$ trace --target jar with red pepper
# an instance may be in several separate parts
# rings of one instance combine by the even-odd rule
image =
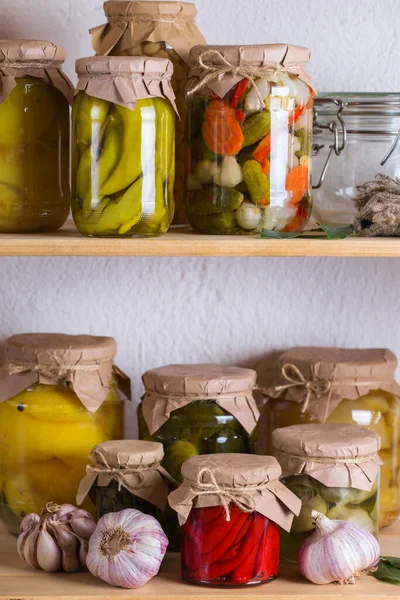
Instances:
[[[192,67],[187,95],[188,120],[187,137],[186,211],[189,222],[196,232],[208,234],[240,234],[262,232],[267,237],[289,237],[301,231],[307,223],[311,212],[311,171],[313,107],[314,87],[305,70],[310,54],[309,49],[282,44],[254,46],[195,46],[191,52]]]
[[[178,514],[182,535],[182,575],[188,581],[202,585],[240,586],[261,584],[275,579],[279,574],[280,526],[289,531],[294,516],[300,513],[301,501],[279,481],[281,469],[276,459],[271,457],[237,454],[194,456],[182,465],[183,484],[169,495],[169,503]]]

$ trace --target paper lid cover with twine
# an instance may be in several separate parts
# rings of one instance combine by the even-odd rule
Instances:
[[[193,508],[220,506],[225,508],[226,518],[230,521],[229,504],[235,505],[245,512],[251,512],[256,511],[275,522],[286,530],[290,530],[293,518],[301,512],[301,500],[280,482],[281,470],[280,466],[275,457],[240,454],[216,454],[192,457],[184,463],[181,470],[183,478],[183,482],[180,487],[169,495],[168,499],[170,506],[177,512],[180,525],[184,524]]]
[[[274,453],[282,468],[283,477],[295,475],[306,474],[329,487],[348,488],[370,491],[373,487],[379,474],[380,465],[384,463],[378,455],[381,445],[380,436],[375,432],[354,424],[334,423],[336,424],[310,424],[291,426],[275,430],[272,435],[272,443],[275,451]]]
[[[28,76],[40,79],[59,90],[71,105],[73,100],[74,88],[72,83],[62,69],[67,56],[64,48],[49,41],[27,40],[17,39],[13,40],[0,40],[0,104],[4,101],[16,86],[16,79]]]
[[[89,457],[92,464],[86,467],[86,475],[80,483],[76,499],[78,506],[82,503],[96,481],[98,487],[106,487],[113,480],[119,484],[119,488],[123,487],[136,496],[149,502],[163,511],[167,504],[167,499],[171,484],[176,483],[161,465],[164,454],[163,444],[155,442],[132,440],[123,440],[121,441],[110,441],[94,446]]]
[[[358,350],[333,348],[299,347],[283,352],[279,358],[277,375],[273,383],[265,389],[265,394],[273,398],[280,398],[302,404],[302,411],[308,413],[317,418],[323,424],[343,399],[355,400],[373,390],[381,390],[400,396],[400,387],[394,379],[397,366],[397,359],[391,351],[386,349],[372,349]]]
[[[170,365],[148,371],[142,376],[146,392],[142,402],[143,416],[152,436],[163,424],[167,422],[172,412],[195,401],[213,400],[222,408],[234,416],[250,435],[253,431],[259,418],[259,411],[253,396],[257,375],[254,370],[214,364],[197,364],[193,365]]]
[[[112,0],[104,3],[104,8],[108,23],[91,29],[92,43],[93,48],[98,55],[103,55],[129,53],[137,46],[144,42],[151,42],[155,43],[164,42],[168,43],[185,62],[189,61],[190,49],[197,44],[204,44],[205,40],[195,23],[197,12],[196,7],[193,3],[164,1],[160,2],[150,1],[116,1]]]
[[[169,101],[176,112],[175,96],[171,84],[171,79],[173,71],[173,63],[167,59],[161,58],[133,57],[96,57],[81,58],[76,61],[76,70],[78,77],[77,91],[84,91],[90,96],[117,104],[131,110],[135,109],[137,101],[150,98],[161,98]]]
[[[192,48],[190,55],[191,70],[188,91],[189,95],[200,88],[209,88],[221,98],[225,97],[228,92],[243,79],[247,78],[254,83],[256,79],[281,72],[295,74],[315,92],[314,85],[306,70],[310,57],[310,50],[306,48],[284,44],[268,44],[266,45],[230,46],[208,45],[199,45]]]
[[[0,368],[0,402],[6,401],[35,384],[52,385],[63,385],[73,390],[81,402],[89,411],[94,412],[99,408],[106,398],[116,377],[127,397],[129,397],[130,382],[128,377],[113,364],[116,351],[116,343],[113,338],[84,335],[76,336],[60,334],[19,334],[7,339],[5,345],[5,362]]]

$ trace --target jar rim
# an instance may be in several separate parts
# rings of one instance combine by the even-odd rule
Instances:
[[[314,101],[318,113],[324,115],[337,114],[338,106],[338,102],[343,104],[342,116],[400,116],[400,93],[392,92],[326,92],[318,96]]]

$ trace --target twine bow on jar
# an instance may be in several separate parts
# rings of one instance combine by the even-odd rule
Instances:
[[[289,383],[275,387],[275,392],[283,392],[295,387],[304,387],[306,391],[306,395],[302,405],[302,414],[307,411],[312,394],[315,394],[318,398],[329,392],[332,388],[333,382],[326,379],[321,379],[317,377],[311,380],[307,380],[296,365],[288,363],[283,366],[281,372],[283,379]]]
[[[57,364],[44,364],[29,362],[24,363],[18,362],[7,363],[1,367],[1,371],[3,371],[9,375],[16,375],[35,372],[48,379],[54,379],[63,380],[68,379],[73,372],[82,371],[98,371],[102,364],[113,364],[109,359],[102,361],[97,360],[96,363],[86,364],[65,365],[56,363],[54,355],[50,358]]]

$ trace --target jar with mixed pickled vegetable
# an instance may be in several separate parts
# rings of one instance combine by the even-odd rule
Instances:
[[[275,458],[237,454],[200,456],[189,459],[182,467],[183,484],[169,496],[169,503],[177,512],[182,531],[182,573],[184,578],[193,583],[215,586],[242,586],[266,583],[276,578],[279,574],[280,527],[289,530],[294,515],[300,512],[301,501],[280,482],[281,469]]]
[[[290,533],[282,533],[282,556],[287,560],[297,563],[298,553],[303,543],[315,530],[311,511],[317,511],[325,515],[330,519],[350,521],[378,537],[379,525],[379,473],[382,462],[378,454],[380,447],[380,438],[378,434],[357,425],[333,424],[311,424],[292,426],[275,430],[272,437],[274,453],[281,466],[285,484],[302,502],[301,512],[294,520]]]
[[[61,69],[67,56],[63,48],[47,41],[17,40],[1,40],[0,45],[0,170],[1,174],[0,189],[0,233],[41,232],[54,231],[61,227],[67,218],[70,208],[69,167],[69,104],[73,96],[73,86]]]
[[[176,122],[175,138],[176,174],[174,192],[176,209],[175,213],[174,224],[186,224],[184,206],[185,154],[185,87],[188,73],[189,51],[193,45],[206,43],[195,22],[197,11],[195,4],[185,2],[163,1],[133,1],[109,0],[103,4],[108,23],[91,30],[93,48],[98,55],[131,56],[150,56],[170,59],[175,67],[172,79],[172,86],[176,96],[176,102],[181,119]]]
[[[84,235],[98,237],[148,237],[161,235],[169,229],[174,213],[174,134],[175,112],[174,94],[170,84],[172,65],[168,59],[93,57],[77,60],[77,72],[79,77],[78,90],[73,109],[73,216],[78,229]]]
[[[0,371],[0,518],[6,528],[14,534],[18,533],[20,522],[26,514],[40,512],[47,502],[75,504],[75,498],[78,485],[84,474],[88,455],[94,445],[110,439],[123,437],[123,394],[122,375],[113,365],[116,348],[113,338],[97,338],[90,336],[76,336],[28,334],[14,336],[6,341],[6,360]],[[94,513],[94,506],[88,501],[84,507]]]
[[[379,434],[381,438],[380,458],[384,461],[381,471],[380,528],[393,524],[400,514],[400,388],[394,379],[398,361],[391,351],[382,349],[354,350],[331,348],[296,348],[285,352],[280,356],[274,381],[267,389],[267,403],[261,417],[259,443],[259,452],[272,453],[272,434],[275,429],[297,424],[322,423],[337,423],[358,424]]]
[[[197,46],[191,50],[192,67],[188,89],[188,134],[189,140],[186,188],[186,211],[189,222],[196,232],[208,234],[244,234],[264,231],[266,236],[289,236],[301,231],[308,222],[311,209],[311,157],[314,90],[305,70],[309,57],[308,49],[284,45],[260,46]]]

